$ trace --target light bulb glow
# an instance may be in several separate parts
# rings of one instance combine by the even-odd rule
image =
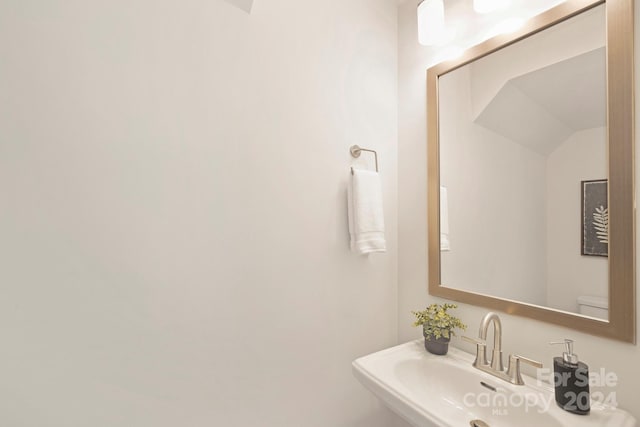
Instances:
[[[418,6],[417,12],[418,16],[418,31],[419,43],[423,45],[435,45],[440,43],[445,36],[444,13],[444,7],[443,0],[423,0]]]
[[[512,33],[518,30],[524,26],[525,20],[522,18],[516,17],[512,17],[501,22],[494,27],[491,32],[493,36],[494,35],[507,34]]]
[[[473,5],[475,13],[483,14],[490,13],[502,9],[506,7],[510,4],[510,0],[474,0]]]
[[[460,46],[456,45],[452,45],[442,49],[439,51],[436,57],[436,62],[448,61],[460,58],[464,53],[465,49]]]

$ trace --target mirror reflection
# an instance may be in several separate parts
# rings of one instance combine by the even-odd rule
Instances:
[[[604,319],[608,319],[608,192],[606,108],[606,60],[605,5],[601,5],[441,76],[438,81],[440,161],[440,218],[441,282],[443,286]]]

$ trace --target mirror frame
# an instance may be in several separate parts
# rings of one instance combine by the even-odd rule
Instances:
[[[512,34],[494,37],[466,51],[463,57],[435,65],[427,70],[428,180],[428,247],[429,293],[435,296],[563,326],[591,334],[632,343],[636,343],[635,243],[635,184],[634,161],[635,157],[634,106],[634,13],[633,0],[570,0],[530,19],[523,28]],[[439,162],[438,91],[438,78],[442,75],[601,4],[606,4],[607,127],[609,183],[610,239],[609,248],[609,322],[568,312],[441,286],[440,253],[439,194],[440,181]]]

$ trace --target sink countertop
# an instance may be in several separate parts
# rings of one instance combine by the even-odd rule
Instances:
[[[583,416],[569,413],[556,406],[553,387],[524,374],[525,387],[514,385],[472,367],[474,356],[451,346],[446,356],[436,356],[425,351],[422,339],[392,347],[357,359],[352,363],[354,376],[389,407],[416,427],[468,426],[471,420],[480,419],[492,427],[513,426],[523,427],[544,425],[548,427],[558,426],[585,427],[636,427],[636,420],[625,411],[592,401],[590,415]]]

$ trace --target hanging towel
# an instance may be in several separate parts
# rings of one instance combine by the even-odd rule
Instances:
[[[440,251],[449,251],[451,250],[449,238],[449,231],[448,208],[448,199],[447,188],[443,186],[440,186]]]
[[[348,213],[351,250],[360,254],[366,254],[374,252],[386,252],[386,243],[384,235],[384,222],[381,183],[379,174],[373,171],[353,169],[348,188]]]

